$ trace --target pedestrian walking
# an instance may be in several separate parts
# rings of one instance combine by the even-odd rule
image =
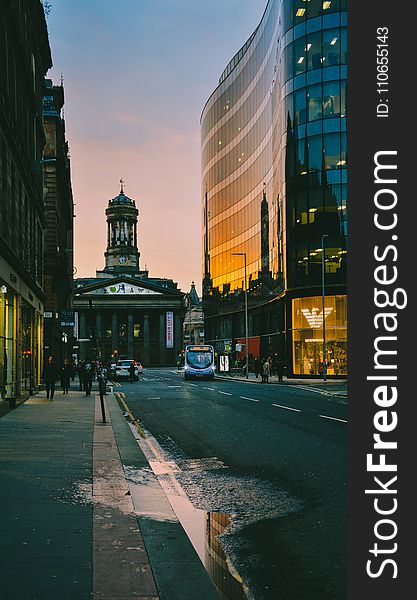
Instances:
[[[92,383],[94,375],[94,370],[93,363],[88,360],[84,363],[83,368],[82,377],[84,388],[86,393],[86,397],[91,395],[91,391]]]
[[[52,400],[54,396],[55,388],[56,381],[58,377],[58,372],[57,367],[52,356],[50,356],[47,363],[44,367],[42,375],[42,379],[46,386],[47,398]]]
[[[71,380],[74,381],[76,373],[77,373],[77,366],[75,361],[73,361],[71,367]]]
[[[60,370],[61,386],[63,390],[63,394],[68,394],[70,386],[70,379],[72,372],[72,367],[68,359],[64,359],[64,363]]]
[[[79,381],[79,389],[81,392],[84,388],[83,379],[83,371],[84,361],[80,360],[82,361],[79,361],[76,368]]]
[[[134,382],[135,378],[135,366],[133,362],[132,362],[129,368],[129,379],[130,383]]]
[[[278,355],[279,354],[275,353],[272,359],[271,370],[271,375],[278,375]]]
[[[258,357],[257,356],[254,360],[254,371],[256,379],[257,379],[260,372],[260,365]]]
[[[284,365],[282,361],[279,360],[277,364],[277,373],[279,382],[282,382],[283,380],[284,369]]]
[[[263,372],[264,382],[267,383],[268,383],[269,377],[270,377],[271,369],[269,360],[266,360],[264,363],[263,368]]]

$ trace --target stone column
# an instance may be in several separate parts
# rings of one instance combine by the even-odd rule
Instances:
[[[84,312],[80,312],[79,315],[79,339],[86,338],[86,317]]]
[[[165,314],[163,311],[159,316],[159,334],[158,339],[159,361],[160,365],[164,366],[166,364],[165,343]]]
[[[113,313],[112,316],[112,351],[113,353],[114,349],[118,347],[118,318],[117,313]]]
[[[134,350],[134,318],[132,313],[128,313],[127,330],[127,350],[128,358],[130,359],[134,359],[135,357],[133,356]]]
[[[150,356],[150,333],[149,316],[146,312],[144,315],[144,322],[143,326],[144,336],[144,352],[143,359],[145,366],[149,366]]]
[[[102,358],[102,338],[103,340],[102,331],[102,316],[101,312],[97,312],[96,317],[96,345],[100,358]]]

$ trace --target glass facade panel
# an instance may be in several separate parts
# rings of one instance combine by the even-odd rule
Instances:
[[[203,292],[204,311],[213,327],[207,325],[207,343],[222,339],[224,331],[219,324],[223,313],[233,314],[230,337],[236,337],[242,318],[244,288],[248,289],[250,319],[255,335],[269,336],[267,326],[255,309],[267,300],[277,302],[277,309],[291,291],[291,303],[294,296],[312,297],[321,281],[321,235],[327,234],[326,271],[329,286],[337,286],[341,293],[345,291],[346,281],[346,121],[346,32],[341,19],[340,2],[270,0],[258,28],[225,69],[218,86],[204,106],[201,121],[202,182]],[[290,338],[291,322],[285,332],[282,318],[279,333]],[[289,361],[294,360],[293,349],[287,346]]]

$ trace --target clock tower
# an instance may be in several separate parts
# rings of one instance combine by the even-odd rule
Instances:
[[[117,275],[122,273],[134,275],[139,273],[139,259],[140,255],[137,244],[137,226],[139,210],[136,207],[135,201],[126,196],[124,192],[124,182],[120,179],[121,187],[119,195],[109,201],[108,208],[106,209],[107,229],[107,249],[105,253],[105,272]]]

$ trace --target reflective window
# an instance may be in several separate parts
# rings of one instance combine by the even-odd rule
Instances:
[[[308,120],[311,121],[322,118],[323,114],[322,99],[322,88],[321,84],[318,85],[310,86],[307,91],[308,103]]]
[[[341,107],[340,86],[340,81],[335,81],[333,82],[328,82],[324,83],[323,88],[323,117],[331,117],[340,116]]]

